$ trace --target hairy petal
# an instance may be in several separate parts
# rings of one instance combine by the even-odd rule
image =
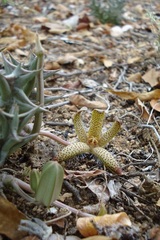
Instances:
[[[88,143],[87,142],[87,135],[85,130],[84,127],[81,117],[81,111],[80,111],[76,113],[73,120],[76,133],[80,142]]]
[[[119,131],[121,126],[120,123],[121,122],[115,121],[110,129],[103,134],[102,135],[100,139],[99,140],[99,146],[102,147],[106,145],[118,132]]]
[[[97,141],[101,136],[101,132],[102,128],[105,115],[105,112],[100,110],[95,110],[97,109],[93,110],[91,119],[90,126],[88,133],[88,138],[93,137],[97,138]]]
[[[90,148],[86,143],[79,142],[71,144],[64,148],[60,151],[57,157],[59,161],[64,161],[72,158],[80,154],[84,153],[88,153],[90,152]]]
[[[114,172],[120,175],[121,173],[122,175],[122,171],[119,165],[112,155],[105,149],[100,147],[95,147],[97,148],[93,148],[91,151],[91,153],[92,153],[102,161],[106,168],[113,172]]]

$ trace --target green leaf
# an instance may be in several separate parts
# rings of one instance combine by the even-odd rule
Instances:
[[[61,191],[63,180],[64,175],[64,171],[61,165],[57,162],[49,162],[44,165],[40,179],[37,191],[36,190],[35,198],[37,201],[41,203],[47,207],[49,207],[51,204],[53,202],[58,198]]]

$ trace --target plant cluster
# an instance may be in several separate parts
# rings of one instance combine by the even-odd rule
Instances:
[[[0,166],[3,166],[7,156],[15,151],[22,146],[35,138],[38,134],[40,130],[42,121],[44,100],[44,80],[47,76],[43,71],[43,50],[40,43],[38,36],[37,35],[36,48],[36,54],[31,54],[28,64],[22,64],[16,60],[9,53],[9,60],[2,52],[2,57],[4,65],[4,69],[0,71],[0,133]],[[29,125],[33,120],[33,127],[29,130]]]
[[[104,24],[107,23],[111,23],[115,25],[118,24],[120,24],[122,19],[123,9],[125,4],[125,0],[91,0],[90,6],[91,12],[92,10],[92,15],[96,17],[100,22]]]

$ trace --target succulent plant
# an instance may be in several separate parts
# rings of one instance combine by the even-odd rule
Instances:
[[[105,112],[96,109],[92,111],[92,115],[90,125],[88,132],[85,131],[81,117],[81,111],[80,111],[75,114],[73,122],[74,122],[75,131],[76,131],[79,141],[80,142],[76,142],[69,145],[64,148],[59,152],[57,157],[59,161],[64,161],[83,153],[89,153],[93,154],[101,160],[107,169],[118,174],[122,174],[122,171],[118,163],[114,158],[104,147],[118,132],[120,129],[120,123],[119,121],[115,121],[112,126],[109,130],[103,133],[102,132],[103,123],[105,115]]]
[[[9,60],[2,52],[2,57],[4,68],[0,72],[0,166],[3,165],[7,156],[15,151],[20,147],[32,140],[37,136],[40,131],[44,108],[43,109],[44,101],[44,78],[51,75],[44,73],[43,68],[43,56],[44,58],[43,50],[37,34],[36,45],[36,54],[31,54],[28,64],[22,64],[16,60],[14,58],[10,53],[9,56]],[[28,124],[33,120],[34,117],[33,126],[31,131],[27,133],[27,128]]]
[[[30,185],[35,194],[35,200],[40,203],[48,207],[58,198],[62,187],[64,172],[63,167],[57,162],[51,161],[44,164],[42,171],[41,173],[39,170],[35,169],[32,170],[30,176]]]
[[[98,19],[99,19],[101,23],[106,24],[104,23],[120,24],[121,22],[123,10],[125,4],[125,0],[100,0],[102,1],[96,0],[91,0],[90,7],[91,10],[93,15]]]

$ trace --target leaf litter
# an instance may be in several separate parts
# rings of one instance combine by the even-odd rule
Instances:
[[[81,3],[70,1],[54,1],[54,3],[35,0],[32,4],[28,1],[23,1],[19,4],[15,3],[1,8],[1,24],[3,28],[0,33],[0,49],[8,50],[19,59],[24,62],[25,58],[33,48],[36,31],[40,34],[46,56],[45,69],[60,69],[59,74],[52,77],[44,84],[46,88],[57,88],[56,94],[61,94],[61,87],[66,86],[66,93],[70,90],[78,91],[78,94],[65,98],[67,105],[55,108],[50,108],[50,112],[45,115],[43,128],[53,132],[68,141],[74,141],[76,135],[74,129],[68,125],[60,126],[58,124],[53,127],[47,125],[46,122],[63,122],[72,123],[73,115],[83,106],[88,107],[83,120],[89,127],[89,118],[92,107],[105,109],[106,113],[105,124],[107,128],[115,117],[122,120],[122,131],[107,145],[107,150],[113,154],[122,166],[123,175],[119,177],[106,172],[102,164],[92,155],[82,155],[65,163],[66,179],[73,188],[63,185],[62,195],[67,194],[62,200],[67,205],[82,210],[87,206],[91,206],[90,214],[96,214],[92,208],[95,204],[100,204],[102,196],[96,191],[105,187],[105,208],[108,214],[125,212],[133,224],[127,227],[118,225],[106,226],[94,222],[93,225],[99,235],[94,239],[159,239],[160,211],[159,205],[160,193],[160,159],[159,155],[160,143],[160,123],[159,113],[160,109],[159,70],[159,57],[154,45],[155,37],[150,20],[146,18],[146,9],[152,11],[160,11],[160,4],[156,1],[142,1],[126,2],[123,24],[117,28],[108,24],[102,24],[91,16],[86,0]],[[55,142],[40,136],[37,140],[29,144],[10,156],[5,168],[13,169],[17,178],[28,180],[28,175],[24,173],[29,167],[38,168],[45,162],[53,159],[54,155],[61,147]],[[47,213],[43,207],[28,203],[10,189],[3,189],[4,193],[8,200],[17,206],[27,218],[39,217],[43,222],[63,215],[59,208],[56,214]],[[62,227],[52,224],[53,234],[58,234],[56,239],[65,236],[70,239],[73,234],[75,239],[83,239],[76,226],[76,216],[72,214],[64,218],[67,225]],[[12,239],[11,230],[4,231],[4,227],[0,233]],[[99,185],[91,189],[87,188],[85,182],[97,184],[97,180]],[[75,190],[81,195],[81,200],[76,198]],[[125,31],[121,31],[126,25],[131,26]],[[61,98],[56,101],[57,105],[62,102]],[[7,225],[12,223],[12,218],[9,218]],[[88,88],[93,91],[87,92]],[[51,91],[52,96],[56,93]],[[7,210],[11,211],[10,205]],[[34,235],[31,239],[36,239]],[[80,93],[83,89],[84,93]]]

